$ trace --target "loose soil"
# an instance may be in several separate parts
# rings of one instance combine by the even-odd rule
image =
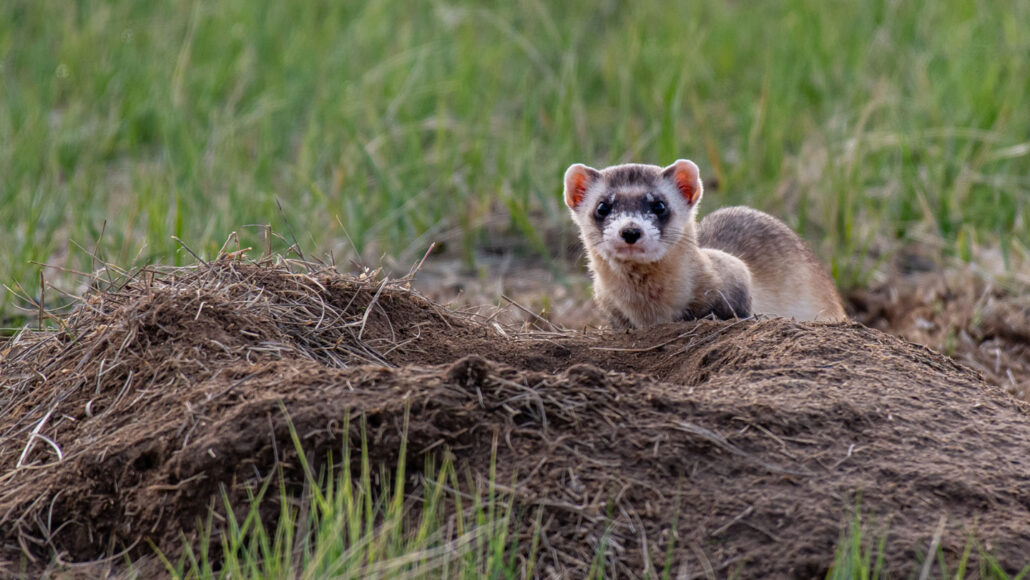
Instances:
[[[244,264],[223,260],[192,268],[140,273],[124,286],[89,294],[58,332],[24,332],[0,349],[0,576],[38,571],[54,559],[85,562],[125,549],[132,558],[152,553],[145,540],[174,555],[224,485],[236,505],[244,504],[246,485],[257,485],[283,465],[289,486],[303,485],[287,423],[292,421],[310,457],[320,457],[359,437],[357,421],[343,434],[343,417],[364,415],[372,462],[395,467],[406,412],[410,413],[408,471],[417,474],[427,454],[452,453],[473,475],[487,477],[496,440],[497,482],[509,482],[520,508],[542,509],[546,547],[536,573],[583,577],[607,530],[609,572],[640,577],[649,561],[661,565],[674,532],[673,567],[691,576],[822,577],[860,500],[863,517],[887,533],[886,558],[892,574],[912,575],[942,520],[941,553],[954,562],[972,536],[1009,572],[1030,563],[1030,407],[949,357],[857,323],[805,324],[782,319],[681,323],[636,332],[584,331],[515,332],[482,317],[451,312],[409,290],[407,282],[345,276],[298,263]]]

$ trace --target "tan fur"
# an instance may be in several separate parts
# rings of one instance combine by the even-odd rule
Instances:
[[[847,318],[832,279],[801,239],[787,226],[772,216],[747,207],[732,207],[719,210],[705,218],[700,224],[699,244],[715,247],[739,257],[750,270],[752,282],[751,290],[753,310],[758,313],[810,321],[839,321]]]
[[[595,300],[616,327],[642,327],[714,314],[720,318],[731,318],[743,312],[789,317],[807,321],[833,321],[847,318],[831,278],[796,234],[776,218],[743,206],[716,211],[696,226],[693,217],[701,195],[701,181],[696,176],[696,167],[691,162],[686,173],[696,179],[696,191],[684,183],[679,172],[672,180],[659,174],[688,162],[680,161],[666,169],[653,166],[617,166],[600,172],[576,164],[566,173],[566,200],[580,229],[594,279]],[[668,196],[674,219],[664,226],[661,234],[669,246],[659,259],[647,263],[607,257],[599,250],[603,237],[591,221],[592,208],[608,194],[636,196],[645,191],[675,192],[686,187],[684,197]]]

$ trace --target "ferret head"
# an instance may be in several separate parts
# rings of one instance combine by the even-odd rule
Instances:
[[[627,164],[610,167],[599,171],[581,164],[569,166],[564,178],[564,197],[575,222],[579,225],[584,244],[610,263],[629,262],[647,263],[659,261],[681,240],[694,223],[696,208],[703,190],[697,166],[689,160],[679,160],[665,168],[649,165]]]

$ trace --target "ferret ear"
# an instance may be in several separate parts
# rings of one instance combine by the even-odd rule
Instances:
[[[583,201],[586,191],[595,180],[600,177],[600,173],[596,170],[585,165],[576,163],[570,166],[565,173],[564,178],[564,197],[566,205],[571,209],[575,210],[578,205]]]
[[[689,160],[681,159],[662,170],[662,176],[670,181],[680,192],[690,206],[694,205],[702,198],[703,188],[697,165]]]

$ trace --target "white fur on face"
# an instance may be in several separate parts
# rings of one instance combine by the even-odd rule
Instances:
[[[648,184],[627,184],[613,190],[608,188],[603,178],[598,178],[587,187],[582,200],[571,212],[574,220],[579,226],[584,245],[595,252],[598,257],[616,267],[621,263],[650,263],[663,260],[679,242],[694,219],[695,207],[688,204],[674,184],[668,180],[660,179]],[[634,197],[644,195],[648,201],[652,200],[653,196],[664,200],[672,217],[660,229],[654,215],[633,210],[617,210],[606,219],[602,229],[593,215],[599,202],[603,200],[612,201],[623,196]],[[633,244],[627,244],[620,234],[623,228],[634,225],[640,229],[641,237]]]
[[[608,261],[617,260],[647,263],[658,261],[664,257],[667,247],[661,240],[661,233],[652,220],[638,213],[627,213],[618,215],[609,220],[602,233],[602,241],[598,248],[598,252]],[[641,237],[632,244],[627,244],[620,234],[627,227],[635,227],[641,231]]]

